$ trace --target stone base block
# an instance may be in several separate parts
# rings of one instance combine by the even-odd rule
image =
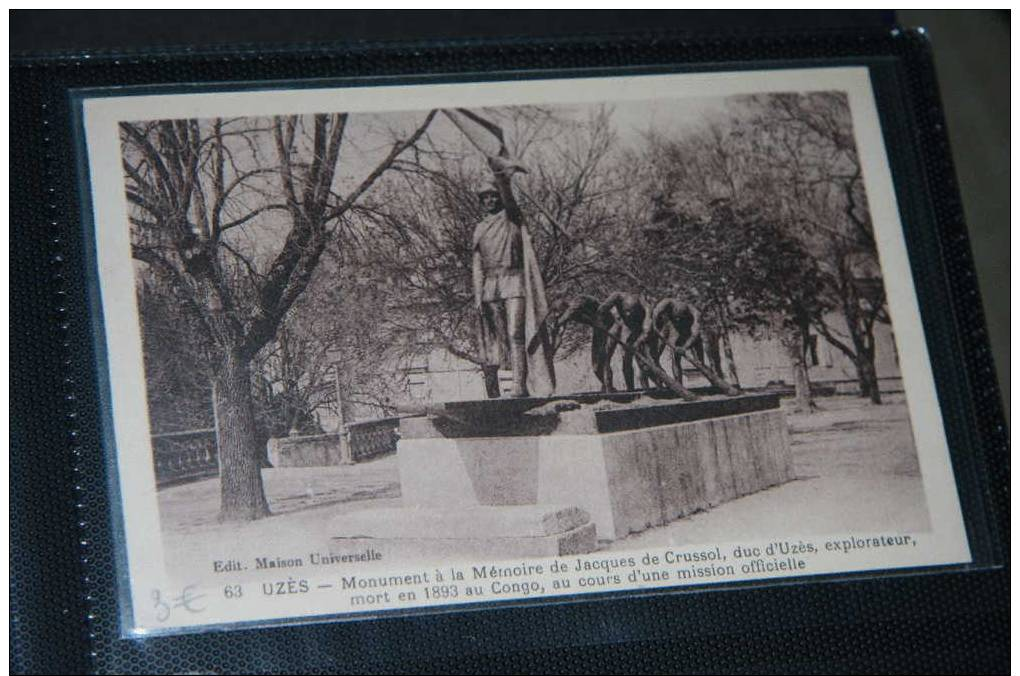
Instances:
[[[521,506],[446,508],[398,508],[365,510],[340,516],[332,523],[330,551],[337,554],[353,553],[370,549],[380,553],[384,560],[419,559],[452,560],[498,560],[522,557],[545,557],[588,553],[596,549],[596,528],[585,511],[575,507],[533,505]]]
[[[578,410],[541,418],[548,429],[538,430],[534,421],[516,426],[530,433],[499,436],[464,436],[439,419],[421,418],[404,421],[397,449],[403,505],[449,509],[488,505],[577,505],[591,516],[600,540],[613,540],[791,480],[794,476],[786,421],[775,396],[747,396],[730,399],[660,404],[631,409],[620,407],[594,411]]]

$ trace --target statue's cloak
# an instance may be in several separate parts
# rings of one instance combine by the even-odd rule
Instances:
[[[541,397],[550,396],[554,393],[556,384],[551,343],[545,322],[548,308],[544,284],[530,234],[526,227],[521,227],[522,262],[525,308],[525,344],[527,348],[528,373],[527,384],[530,395]],[[493,313],[489,304],[483,304],[479,331],[480,353],[487,363],[505,369],[510,369],[509,342],[505,317],[500,313]]]

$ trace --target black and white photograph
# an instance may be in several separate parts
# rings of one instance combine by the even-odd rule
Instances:
[[[139,633],[227,624],[488,603],[962,563],[970,559],[878,116],[864,67],[702,74],[655,74],[506,81],[123,94],[85,99],[83,112],[116,463],[110,469],[117,492],[132,626]]]

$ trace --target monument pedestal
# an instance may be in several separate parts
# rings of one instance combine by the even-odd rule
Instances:
[[[617,403],[610,400],[555,412],[557,401],[569,406],[570,399],[562,399],[498,419],[500,400],[493,400],[489,416],[482,414],[483,401],[447,405],[453,418],[437,417],[410,418],[402,420],[397,452],[404,506],[446,506],[555,504],[576,505],[592,516],[599,540],[613,540],[793,479],[792,460],[785,418],[776,395],[743,395],[699,400],[694,402],[650,400]],[[523,409],[527,402],[510,400],[505,407]]]
[[[624,393],[616,395],[591,394],[545,399],[505,399],[447,403],[431,408],[436,414],[402,419],[397,452],[403,509],[369,510],[345,516],[336,522],[334,546],[346,549],[369,546],[403,556],[477,554],[477,559],[579,554],[595,550],[596,540],[611,541],[791,480],[794,476],[786,421],[776,394],[707,397],[693,402],[655,399],[655,393]]]

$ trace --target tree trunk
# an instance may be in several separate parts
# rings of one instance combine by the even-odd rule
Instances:
[[[863,398],[868,398],[870,395],[870,382],[865,378],[864,373],[863,361],[858,354],[855,358],[853,363],[857,374],[859,389],[859,396]]]
[[[795,362],[793,367],[795,387],[795,410],[799,412],[811,412],[815,407],[811,393],[811,389],[807,366],[801,358],[799,362]]]
[[[498,373],[498,366],[492,365],[484,365],[482,368],[482,375],[487,398],[500,398],[501,394]]]
[[[729,335],[729,331],[721,331],[721,339],[723,348],[723,352],[727,362],[728,380],[736,388],[740,389],[740,383],[733,354],[732,346]]]
[[[263,453],[257,443],[258,437],[251,390],[251,376],[249,362],[235,351],[228,351],[216,379],[217,389],[217,413],[219,424],[219,451],[221,494],[220,521],[249,521],[265,517],[270,513],[264,492],[261,471]]]
[[[808,332],[807,327],[797,327],[795,336],[789,336],[786,342],[788,353],[791,359],[795,389],[795,410],[799,412],[810,412],[816,408],[811,392],[811,388],[807,358]]]
[[[874,355],[863,352],[859,357],[856,364],[861,392],[861,396],[869,398],[872,403],[877,404],[882,404],[880,389],[876,369],[874,363]]]
[[[874,360],[875,358],[874,337],[870,327],[862,326],[856,308],[852,311],[845,310],[848,329],[850,333],[855,353],[853,359],[858,376],[861,396],[869,398],[872,403],[882,404]]]

